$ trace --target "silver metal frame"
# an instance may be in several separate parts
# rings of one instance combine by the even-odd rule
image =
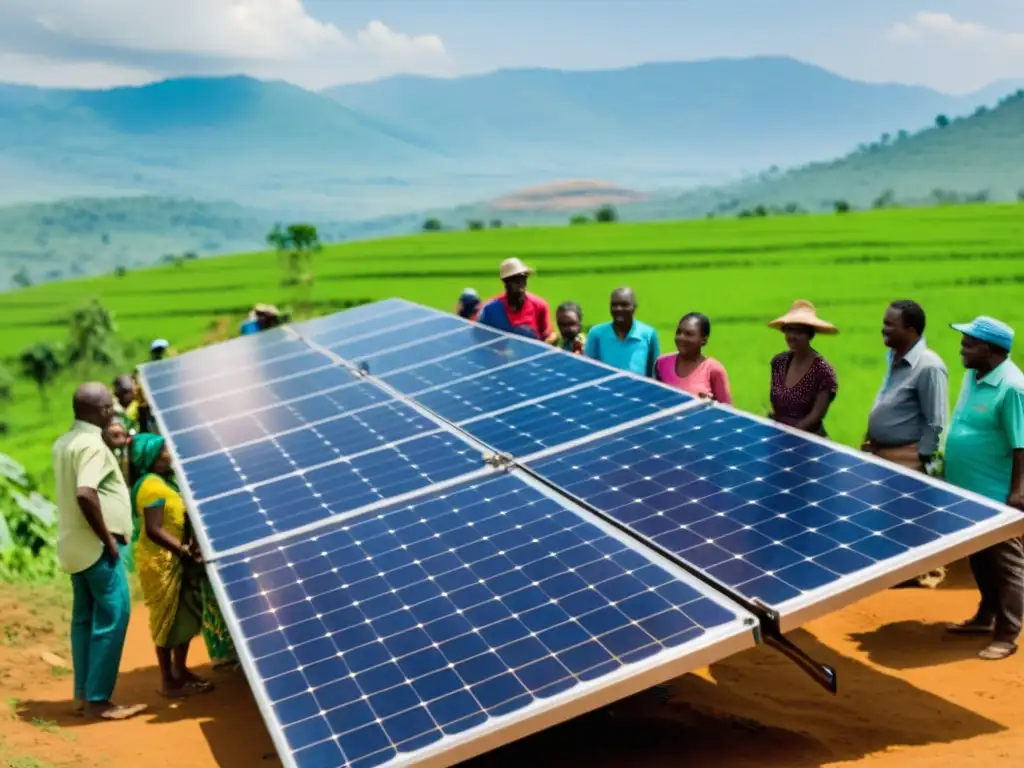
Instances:
[[[521,481],[562,505],[698,591],[701,595],[734,612],[737,618],[675,648],[666,649],[635,664],[622,666],[614,672],[590,681],[580,681],[573,688],[546,699],[538,700],[510,714],[488,719],[486,723],[454,736],[447,736],[425,748],[409,754],[398,755],[384,765],[437,767],[450,766],[644,690],[755,646],[759,639],[758,620],[743,608],[711,590],[682,569],[564,498],[557,495],[519,470],[511,470]],[[261,677],[248,653],[241,653],[240,657],[259,707],[267,723],[282,763],[289,768],[297,768],[297,764],[283,737],[283,726],[277,718]],[[224,587],[216,564],[211,582],[232,636],[244,639],[239,620]],[[398,503],[396,499],[390,499],[385,506]],[[468,477],[462,477],[458,484],[470,481]]]
[[[889,559],[773,607],[780,615],[780,628],[785,632],[799,627],[807,622],[909,579],[937,566],[944,565],[1015,536],[1024,535],[1024,514],[973,492],[962,489],[922,473],[912,471],[873,455],[732,407],[716,404],[713,408],[729,414],[741,416],[760,424],[773,427],[865,462],[875,464],[897,474],[906,476],[990,508],[1001,513],[988,520],[976,523],[962,531],[944,536],[936,541],[909,549],[907,553]]]

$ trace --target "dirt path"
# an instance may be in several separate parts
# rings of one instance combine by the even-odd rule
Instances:
[[[478,766],[564,765],[568,756],[592,766],[642,766],[649,768],[718,766],[795,768],[863,764],[878,768],[958,768],[971,760],[981,764],[1024,753],[1024,654],[996,664],[974,659],[979,641],[946,639],[940,623],[969,615],[976,599],[962,568],[958,566],[949,585],[937,591],[887,591],[812,624],[792,636],[814,657],[838,668],[841,695],[832,697],[818,689],[788,661],[763,647],[675,681],[667,706],[642,697],[607,712],[584,717],[474,761]],[[0,757],[9,766],[110,766],[271,767],[280,765],[242,674],[216,676],[218,687],[213,693],[178,703],[165,701],[155,694],[157,675],[142,608],[133,615],[117,700],[150,704],[149,714],[124,723],[88,723],[69,715],[70,676],[40,656],[47,651],[66,658],[66,608],[30,605],[22,593],[10,597],[0,592],[0,685],[11,713],[0,719]],[[199,642],[194,659],[201,674],[212,674]]]

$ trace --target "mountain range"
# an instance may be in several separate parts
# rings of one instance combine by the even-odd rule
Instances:
[[[728,181],[741,172],[831,158],[872,137],[927,125],[939,114],[964,115],[1014,84],[1004,82],[965,96],[951,96],[921,87],[861,83],[791,59],[766,57],[641,65],[625,69],[577,72],[526,68],[451,79],[402,76],[315,93],[284,83],[242,77],[173,79],[144,86],[93,90],[62,90],[0,85],[0,173],[19,182],[0,188],[0,203],[53,200],[70,196],[158,195],[228,201],[261,208],[301,210],[332,219],[356,219],[482,199],[555,178],[603,178],[629,187],[682,189],[696,184]]]

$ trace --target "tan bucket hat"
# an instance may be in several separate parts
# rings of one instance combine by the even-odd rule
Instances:
[[[260,303],[256,305],[253,310],[253,314],[265,315],[273,317],[276,317],[280,315],[278,308],[274,305]]]
[[[533,274],[533,270],[517,258],[510,258],[505,260],[500,264],[499,271],[500,279],[504,280],[517,275],[528,275]]]
[[[823,334],[837,334],[838,330],[834,325],[819,318],[812,302],[805,300],[795,300],[787,313],[767,324],[772,328],[780,329],[788,325],[801,325],[810,327]]]

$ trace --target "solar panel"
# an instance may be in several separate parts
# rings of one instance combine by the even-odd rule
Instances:
[[[717,406],[677,413],[589,442],[538,456],[527,464],[532,471],[621,524],[643,540],[654,544],[747,599],[757,599],[779,612],[785,630],[891,584],[1022,532],[1024,517],[1010,509],[832,443],[777,426],[765,420]]]
[[[240,415],[226,417],[214,406],[204,403],[191,411],[171,411],[166,414],[179,458],[184,461],[195,457],[319,423],[384,402],[394,400],[391,395],[369,381],[353,381],[352,376],[345,371],[345,376],[339,378],[344,384],[295,399],[254,409]]]
[[[425,307],[412,305],[400,300],[387,300],[368,304],[352,309],[316,318],[289,326],[294,333],[320,343],[329,343],[347,338],[366,335],[397,327],[412,321],[436,316],[435,312]]]
[[[304,768],[380,765],[398,757],[404,765],[430,760],[443,752],[448,765],[754,645],[754,618],[660,558],[516,474],[492,474],[317,528],[315,532],[253,549],[214,564],[212,578],[284,764]]]
[[[429,314],[423,317],[380,332],[365,336],[347,336],[341,340],[331,343],[325,343],[323,339],[310,338],[314,343],[327,348],[336,355],[350,361],[357,361],[393,348],[409,344],[418,344],[427,339],[453,332],[467,330],[467,325],[460,318],[450,316]]]
[[[439,355],[433,362],[420,363],[406,369],[398,369],[378,376],[388,385],[403,394],[411,394],[473,376],[550,352],[541,346],[509,337],[499,337],[496,341],[447,355]]]
[[[694,403],[692,396],[656,383],[626,376],[617,377],[552,394],[511,408],[459,422],[460,429],[501,452],[511,454],[518,459],[550,447],[561,444],[662,411]]]
[[[535,357],[482,374],[438,386],[410,395],[411,399],[449,421],[458,422],[563,390],[576,385],[616,375],[613,370],[590,363],[575,356],[554,351]]]

